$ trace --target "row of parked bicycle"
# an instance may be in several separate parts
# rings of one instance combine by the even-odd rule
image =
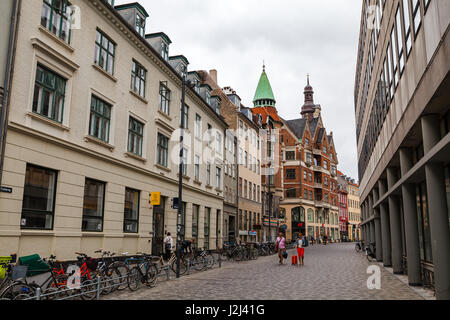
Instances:
[[[258,243],[254,242],[254,243],[250,242],[250,243],[239,244],[233,243],[225,243],[222,252],[222,256],[227,260],[241,261],[256,260],[260,256],[267,256],[275,254],[275,243],[271,242]],[[285,244],[288,250],[294,247],[294,241],[291,241]]]
[[[159,278],[164,277],[170,278],[170,272],[177,272],[177,257],[175,251],[166,263],[162,257],[139,253],[129,257],[127,252],[120,255],[100,249],[94,252],[100,254],[100,258],[93,258],[84,253],[76,252],[77,260],[73,262],[65,262],[57,261],[55,255],[42,259],[37,255],[19,258],[18,264],[15,254],[0,260],[0,271],[3,269],[3,278],[0,272],[0,300],[26,300],[33,299],[40,300],[49,299],[62,300],[80,298],[84,300],[91,300],[110,293],[127,289],[134,291],[138,290],[141,286],[156,287]],[[185,275],[191,269],[202,271],[213,267],[217,262],[221,263],[221,256],[215,257],[211,251],[193,249],[189,252],[183,251],[180,258],[179,275]],[[43,273],[46,280],[40,280],[39,284],[29,278]]]
[[[365,254],[369,262],[377,261],[376,260],[376,246],[374,242],[367,242],[369,243],[359,240],[361,241],[357,241],[355,245],[355,250],[356,252],[360,252],[364,251]]]

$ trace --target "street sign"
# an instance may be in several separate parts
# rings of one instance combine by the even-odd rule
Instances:
[[[249,232],[249,235],[252,236],[256,236],[257,235],[256,231],[253,231],[253,230]]]
[[[179,198],[173,198],[172,201],[172,208],[174,209],[178,209]]]
[[[9,187],[5,187],[1,186],[0,188],[0,192],[5,193],[12,193],[12,191],[13,189]]]
[[[151,195],[151,199],[150,201],[151,205],[159,206],[161,202],[161,193],[159,192],[152,192]]]

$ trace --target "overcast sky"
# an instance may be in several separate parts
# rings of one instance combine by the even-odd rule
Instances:
[[[239,94],[245,106],[251,107],[257,84],[262,71],[263,60],[277,103],[277,109],[281,117],[287,120],[300,118],[300,109],[304,102],[303,90],[306,84],[306,74],[310,73],[316,104],[321,104],[324,123],[328,134],[333,131],[339,162],[339,170],[357,180],[357,161],[353,94],[361,8],[361,0],[187,0],[139,0],[150,16],[147,22],[146,33],[165,32],[171,39],[170,56],[182,54],[190,61],[189,71],[217,69],[218,73],[218,82],[221,87],[230,86]],[[116,5],[133,1],[116,0]]]

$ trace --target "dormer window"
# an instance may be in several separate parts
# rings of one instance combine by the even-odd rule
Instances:
[[[200,87],[200,96],[204,99],[207,104],[211,106],[211,93],[212,89],[209,85],[205,84],[202,84]]]
[[[187,76],[187,66],[189,65],[189,61],[183,55],[179,55],[177,56],[173,56],[169,58],[169,62],[172,67],[177,71],[182,78]]]
[[[185,65],[181,64],[180,67],[180,73],[181,77],[185,77],[187,73],[187,67]]]
[[[162,56],[164,60],[168,61],[169,57],[169,47],[166,43],[162,42],[161,47],[161,56]]]
[[[145,18],[142,18],[139,14],[137,15],[136,16],[136,31],[143,37],[145,37]]]
[[[145,33],[146,19],[149,15],[143,6],[136,2],[132,3],[128,3],[120,5],[114,7],[119,14],[125,19],[130,26],[135,28],[135,31],[145,38]]]
[[[220,115],[220,110],[221,98],[218,96],[212,96],[211,99],[211,104],[210,104],[213,110],[219,115]]]

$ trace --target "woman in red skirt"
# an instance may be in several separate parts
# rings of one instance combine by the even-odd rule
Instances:
[[[299,234],[296,243],[297,247],[298,259],[300,265],[304,265],[304,252],[302,236],[303,235]]]

